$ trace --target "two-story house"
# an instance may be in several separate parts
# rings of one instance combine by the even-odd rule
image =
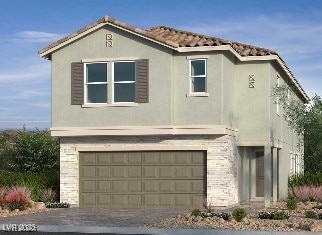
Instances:
[[[60,137],[60,199],[79,207],[198,207],[205,197],[208,202],[216,206],[228,206],[251,200],[265,200],[265,204],[287,197],[287,181],[291,164],[291,156],[298,153],[296,136],[288,127],[282,116],[282,110],[271,95],[272,88],[278,84],[290,84],[290,95],[304,102],[308,101],[307,95],[277,52],[262,48],[161,26],[143,30],[106,16],[101,19],[39,51],[41,57],[51,60],[52,66],[52,122],[51,135]]]

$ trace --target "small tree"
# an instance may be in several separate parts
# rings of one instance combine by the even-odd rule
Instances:
[[[299,144],[299,148],[303,147],[304,142],[304,152],[305,156],[304,161],[305,172],[316,173],[321,171],[322,167],[322,101],[320,96],[316,95],[313,96],[310,103],[304,103],[298,99],[292,98],[290,100],[287,94],[290,88],[286,84],[279,87],[274,87],[272,94],[273,97],[277,97],[281,106],[283,110],[283,115],[290,128],[294,130],[300,140]]]
[[[22,172],[45,173],[55,173],[59,172],[59,138],[52,138],[47,130],[41,131],[37,129],[33,132],[28,131],[24,128],[22,131],[18,131],[16,136],[13,137],[13,144],[11,148],[8,152],[9,157],[8,158],[7,168],[9,171]]]

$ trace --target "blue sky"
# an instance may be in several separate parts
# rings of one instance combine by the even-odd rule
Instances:
[[[169,1],[145,0],[57,0],[53,1],[45,0],[2,0],[0,10],[0,129],[13,128],[20,128],[25,124],[27,128],[50,128],[51,113],[50,100],[51,91],[50,62],[39,57],[37,53],[40,49],[57,40],[89,24],[106,15],[141,28],[146,28],[159,25],[164,25],[262,47],[277,50],[310,96],[316,93],[321,96],[322,90],[322,1],[316,0],[282,0],[278,1],[256,0],[192,0]]]

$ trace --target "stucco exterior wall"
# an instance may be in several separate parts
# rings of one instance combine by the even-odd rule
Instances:
[[[118,147],[125,148],[129,151],[135,147],[141,147],[141,148],[154,146],[165,147],[169,150],[173,150],[176,147],[192,146],[199,147],[203,150],[206,148],[207,154],[207,198],[208,202],[216,206],[226,206],[233,205],[238,203],[238,188],[237,169],[236,142],[234,137],[227,136],[184,136],[154,137],[90,137],[76,138],[78,137],[61,138],[60,153],[60,200],[68,202],[75,206],[79,206],[79,148],[92,150],[99,147],[112,148]]]
[[[111,26],[106,26],[98,30],[53,53],[52,60],[52,127],[91,127],[114,126],[145,126],[154,125],[158,126],[171,124],[171,109],[172,105],[171,98],[172,60],[173,62],[172,50],[136,36]],[[119,58],[121,57],[134,57],[138,59],[149,59],[149,103],[140,104],[134,107],[111,107],[89,108],[83,108],[79,105],[71,105],[71,62],[79,62],[83,59],[108,58]],[[113,35],[113,47],[106,47],[106,34],[109,33]]]

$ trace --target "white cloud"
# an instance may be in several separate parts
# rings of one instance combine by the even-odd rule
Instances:
[[[64,35],[53,33],[44,32],[36,31],[22,31],[16,34],[16,39],[14,39],[18,42],[22,42],[41,43],[51,43],[56,41],[64,37]]]
[[[36,64],[27,66],[20,65],[22,66],[17,66],[9,68],[7,68],[7,70],[3,72],[0,71],[0,86],[2,85],[17,84],[26,84],[35,82],[39,82],[39,78],[40,79],[50,78],[50,71],[51,71],[49,63],[38,63],[40,64]]]

